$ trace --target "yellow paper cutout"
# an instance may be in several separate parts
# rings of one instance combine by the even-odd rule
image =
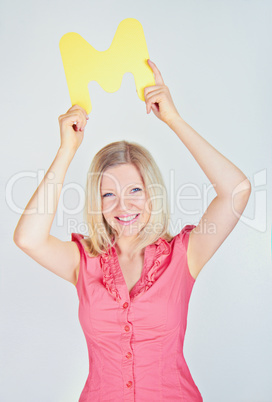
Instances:
[[[88,82],[95,80],[106,91],[111,93],[117,91],[121,86],[123,75],[127,72],[131,72],[134,76],[137,93],[140,99],[144,101],[144,88],[147,86],[155,85],[154,75],[147,62],[149,56],[142,26],[138,20],[131,18],[121,21],[118,27],[110,47],[105,51],[97,51],[83,38],[79,34],[72,32],[65,34],[61,39],[59,45],[67,82],[72,105],[77,104],[84,108],[89,115],[92,107],[88,89]]]

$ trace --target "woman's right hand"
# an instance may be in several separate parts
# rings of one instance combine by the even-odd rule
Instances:
[[[86,112],[83,108],[78,105],[74,105],[64,114],[59,116],[58,120],[59,120],[60,129],[61,143],[60,147],[63,148],[74,151],[76,152],[80,145],[83,139],[84,135],[84,130],[86,125],[89,118]]]

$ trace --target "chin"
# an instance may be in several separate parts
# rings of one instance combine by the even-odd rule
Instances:
[[[141,230],[135,230],[129,231],[123,230],[125,231],[120,231],[119,230],[118,235],[119,239],[121,237],[134,237],[138,235],[140,231]]]
[[[138,235],[142,228],[137,228],[139,227],[131,229],[128,227],[124,228],[126,229],[121,230],[117,230],[119,239],[121,237],[134,237]]]
[[[116,222],[115,221],[111,222],[108,221],[109,226],[117,233],[117,238],[126,237],[126,238],[133,237],[137,236],[144,227],[146,226],[147,222],[138,222],[137,226],[123,226],[116,224]]]

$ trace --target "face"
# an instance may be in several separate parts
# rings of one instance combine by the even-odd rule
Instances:
[[[107,169],[103,174],[101,182],[102,212],[105,219],[111,227],[113,227],[117,232],[119,237],[123,236],[127,237],[130,236],[135,237],[139,232],[147,223],[150,217],[150,205],[148,201],[148,197],[140,174],[137,168],[131,164],[125,164]]]

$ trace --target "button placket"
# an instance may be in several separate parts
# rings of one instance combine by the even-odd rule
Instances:
[[[123,378],[124,378],[125,395],[129,398],[133,398],[130,400],[134,400],[133,392],[134,385],[133,368],[133,356],[131,348],[131,341],[133,329],[131,322],[132,322],[131,317],[131,301],[125,301],[122,303],[120,303],[120,307],[121,317],[122,317],[121,322],[123,322],[122,329],[121,345],[122,355]]]

